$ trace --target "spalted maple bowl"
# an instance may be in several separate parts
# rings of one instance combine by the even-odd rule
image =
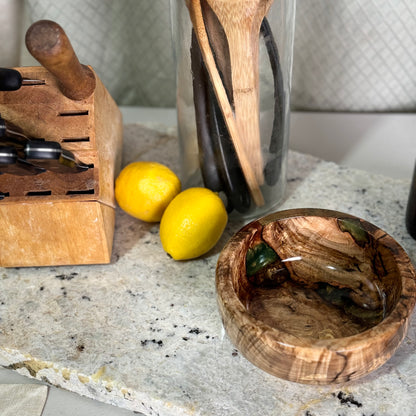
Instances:
[[[231,340],[239,351],[256,366],[278,377],[295,382],[315,384],[341,383],[357,379],[380,367],[392,356],[406,334],[410,316],[415,304],[416,288],[415,271],[405,251],[391,236],[369,222],[340,212],[318,209],[293,209],[272,214],[248,224],[233,236],[221,252],[216,269],[216,283],[217,299],[224,326]]]

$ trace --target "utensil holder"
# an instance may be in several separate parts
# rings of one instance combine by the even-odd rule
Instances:
[[[61,173],[47,172],[30,176],[0,175],[0,191],[3,198],[0,202],[0,227],[2,234],[0,241],[0,267],[12,267],[109,263],[111,256],[115,218],[114,179],[120,166],[122,139],[122,117],[117,105],[94,72],[96,84],[93,93],[82,100],[71,100],[61,93],[57,80],[49,71],[42,67],[22,67],[17,69],[24,78],[46,80],[44,85],[22,86],[18,91],[0,92],[0,113],[3,118],[19,127],[29,136],[58,142],[83,162],[94,167],[79,173]]]
[[[204,186],[222,195],[229,212],[244,218],[257,217],[274,209],[284,199],[289,129],[290,89],[293,49],[295,0],[259,0],[241,2],[233,0],[194,0],[186,2],[182,0],[171,0],[177,79],[178,132],[181,158],[181,179],[185,187]],[[249,23],[246,18],[253,6],[257,8]]]

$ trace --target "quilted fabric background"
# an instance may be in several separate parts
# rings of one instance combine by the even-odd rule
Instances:
[[[292,108],[306,110],[347,111],[416,111],[416,0],[297,0],[297,8],[292,87]],[[54,19],[64,27],[81,61],[93,66],[120,105],[173,106],[175,102],[175,85],[174,64],[172,51],[169,0],[25,0],[26,27],[33,21],[43,18]],[[22,48],[22,64],[31,63],[30,59]]]
[[[37,20],[46,18],[58,22],[68,35],[80,61],[93,67],[118,103],[125,105],[139,104],[149,106],[175,106],[175,79],[171,35],[169,0],[25,0],[25,8],[28,25]],[[31,60],[23,49],[22,61],[27,64]]]
[[[416,0],[298,0],[296,23],[292,92],[292,105],[298,109],[311,109],[349,111],[416,111]]]

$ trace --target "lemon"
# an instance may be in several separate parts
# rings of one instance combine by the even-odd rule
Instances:
[[[180,181],[173,171],[164,165],[156,162],[140,161],[129,164],[121,171],[116,180],[115,185],[115,197],[120,207],[126,212],[132,216],[147,222],[159,222],[166,208],[171,201],[181,191],[181,185]]]
[[[160,236],[163,248],[174,260],[185,260],[198,257],[206,253],[215,246],[222,234],[227,223],[228,218],[226,210],[222,201],[217,194],[208,189],[196,187],[198,188],[190,188],[178,194],[170,203],[164,213],[160,225]]]

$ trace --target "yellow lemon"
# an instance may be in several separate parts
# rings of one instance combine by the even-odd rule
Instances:
[[[215,246],[222,234],[227,223],[228,218],[226,210],[222,201],[217,194],[206,188],[189,188],[176,196],[168,206],[163,215],[160,225],[160,236],[163,248],[169,254],[176,260],[185,260],[195,258],[204,254]]]
[[[129,164],[121,171],[116,180],[115,185],[115,197],[120,207],[126,212],[132,216],[147,222],[159,222],[166,208],[171,201],[181,191],[181,185],[180,181],[173,171],[167,167],[157,162],[140,161]]]

